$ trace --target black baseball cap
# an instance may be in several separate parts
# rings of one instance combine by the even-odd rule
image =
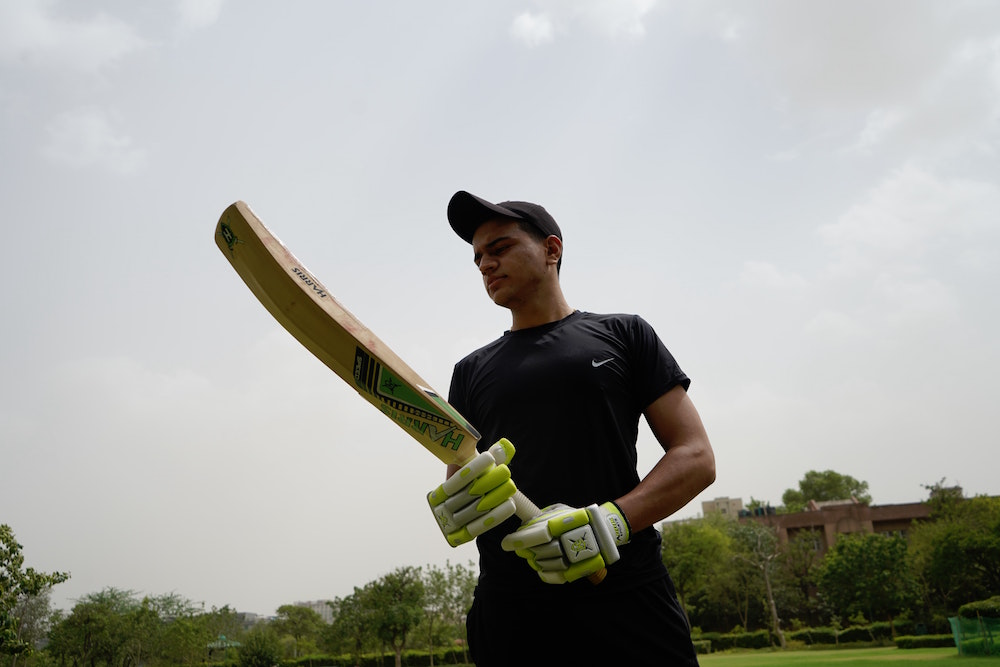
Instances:
[[[527,221],[543,233],[546,237],[553,235],[562,240],[561,230],[550,214],[541,205],[520,201],[506,201],[494,204],[465,191],[457,191],[448,203],[447,216],[451,227],[462,239],[471,244],[475,232],[483,223],[500,218]]]

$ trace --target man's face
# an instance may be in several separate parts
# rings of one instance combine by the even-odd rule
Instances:
[[[486,292],[497,305],[513,309],[535,296],[548,270],[546,243],[527,233],[514,221],[500,219],[482,224],[476,231],[473,237],[474,260],[481,273]],[[551,270],[556,270],[553,263]]]

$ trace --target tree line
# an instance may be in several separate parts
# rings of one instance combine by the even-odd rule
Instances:
[[[819,536],[806,532],[782,543],[773,529],[750,518],[737,521],[718,515],[663,526],[663,557],[695,634],[766,630],[784,647],[786,632],[807,628],[839,628],[876,621],[920,623],[933,632],[947,632],[946,618],[964,604],[1000,594],[1000,497],[968,497],[942,483],[929,487],[930,520],[913,525],[907,535],[865,534],[841,536],[824,555],[818,548]],[[312,655],[349,656],[348,664],[360,664],[362,654],[394,655],[398,666],[405,650],[425,650],[432,665],[436,655],[466,660],[464,617],[471,604],[476,577],[473,565],[402,567],[329,602],[334,622],[326,624],[312,608],[282,605],[273,621],[251,625],[229,606],[207,610],[176,594],[145,596],[109,587],[77,600],[70,612],[51,610],[49,591],[68,577],[66,573],[40,573],[25,565],[11,527],[0,525],[0,655],[9,658],[11,667],[132,667],[224,662],[249,667],[266,667]],[[787,511],[804,497],[819,500],[850,494],[867,502],[866,484],[830,471],[807,474],[781,511]]]
[[[152,667],[211,663],[234,664],[244,667],[268,667],[312,655],[349,656],[349,664],[361,664],[362,655],[394,654],[399,666],[405,649],[423,649],[430,657],[447,654],[466,661],[464,616],[471,602],[476,575],[473,565],[454,565],[449,562],[444,566],[401,567],[359,588],[347,596],[330,601],[334,620],[330,625],[312,608],[293,605],[280,606],[274,619],[255,623],[228,606],[206,610],[177,594],[141,596],[137,592],[108,588],[79,598],[69,613],[51,609],[49,587],[25,596],[2,608],[5,625],[13,631],[0,638],[0,656],[8,656],[10,667]],[[0,586],[6,586],[7,577],[1,576]]]
[[[963,497],[960,489],[944,487],[943,482],[929,487],[930,518],[912,525],[905,534],[842,534],[824,555],[819,548],[823,537],[817,532],[803,531],[782,544],[774,529],[750,518],[734,521],[718,515],[663,526],[663,557],[695,633],[767,630],[784,646],[786,631],[820,627],[836,629],[879,621],[893,625],[902,619],[936,633],[949,634],[947,617],[954,616],[962,605],[1000,594],[1000,497]],[[822,500],[814,490],[805,497]]]

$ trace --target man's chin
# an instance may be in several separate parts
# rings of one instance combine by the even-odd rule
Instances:
[[[507,295],[501,290],[496,291],[488,294],[488,295],[495,304],[501,307],[510,308],[510,304],[509,295]]]

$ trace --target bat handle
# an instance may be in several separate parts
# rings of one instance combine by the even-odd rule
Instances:
[[[518,489],[512,497],[515,505],[515,514],[523,521],[527,521],[541,514],[541,510],[521,491]],[[593,585],[601,584],[607,573],[606,567],[601,570],[592,574],[588,578]]]

